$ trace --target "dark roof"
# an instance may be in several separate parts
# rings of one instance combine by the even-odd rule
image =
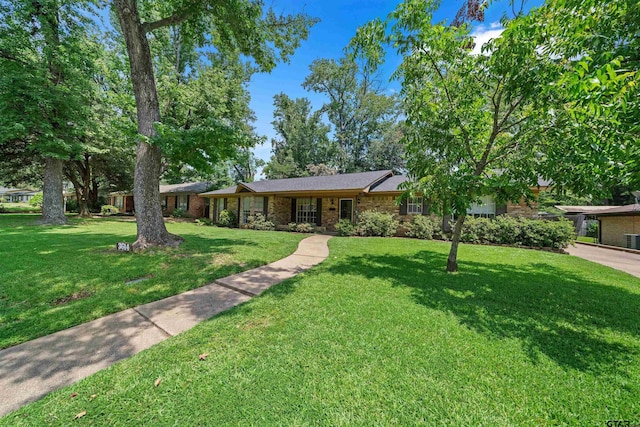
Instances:
[[[603,211],[611,209],[621,207],[619,206],[576,206],[556,205],[555,207],[560,210],[568,214],[597,214]]]
[[[200,194],[209,195],[222,195],[235,194],[238,189],[238,185],[234,185],[223,189],[220,189]]]
[[[629,205],[621,206],[605,210],[600,211],[595,214],[598,216],[617,216],[636,215],[640,215],[640,204],[633,204]]]
[[[193,182],[189,183],[185,183],[165,185],[159,185],[159,194],[168,194],[191,193],[200,193],[205,191],[212,185],[208,182]],[[115,191],[108,193],[111,195],[131,195],[133,194],[131,190],[127,191]]]
[[[31,194],[38,193],[38,191],[36,190],[13,188],[0,187],[0,194],[12,194],[16,195]]]
[[[251,192],[262,193],[303,192],[330,191],[347,191],[351,190],[360,191],[364,191],[388,177],[392,177],[392,171],[387,170],[383,171],[377,171],[334,175],[268,180],[259,181],[248,183],[241,183],[236,187],[230,187],[225,189],[204,193],[201,195],[218,195],[238,193],[244,188]]]
[[[193,182],[191,183],[185,183],[169,185],[160,185],[160,194],[175,193],[200,193],[205,191],[212,185],[207,182]]]
[[[403,191],[398,189],[398,186],[408,180],[408,177],[404,175],[396,175],[391,177],[381,182],[371,189],[371,193],[382,192],[390,192]]]

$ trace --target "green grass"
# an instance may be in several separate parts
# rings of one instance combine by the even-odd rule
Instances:
[[[186,240],[178,249],[149,251],[141,254],[115,252],[115,244],[119,241],[134,242],[136,234],[135,222],[113,219],[71,220],[68,226],[48,227],[32,225],[39,215],[9,215],[0,215],[0,263],[1,267],[0,306],[0,348],[10,346],[134,306],[159,299],[204,285],[216,279],[277,260],[295,251],[298,243],[304,236],[298,234],[225,229],[184,223],[167,224],[169,231],[183,236]],[[125,282],[143,277],[149,279],[129,286]]]
[[[579,242],[593,243],[597,243],[597,239],[593,237],[582,236],[578,236],[576,240]]]
[[[28,203],[0,203],[0,213],[26,213],[41,212],[41,208],[32,206]]]
[[[447,243],[397,239],[331,239],[329,259],[315,268],[270,289],[266,293],[70,387],[58,391],[0,420],[1,425],[69,425],[75,415],[85,410],[87,415],[73,423],[84,425],[493,425],[602,425],[613,419],[640,422],[640,280],[629,275],[567,255],[498,247],[461,245],[459,274],[445,274]],[[197,359],[200,353],[210,353],[204,362]]]

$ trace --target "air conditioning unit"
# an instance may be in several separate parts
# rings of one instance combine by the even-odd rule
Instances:
[[[625,234],[625,238],[626,243],[625,247],[631,249],[640,249],[640,234]]]

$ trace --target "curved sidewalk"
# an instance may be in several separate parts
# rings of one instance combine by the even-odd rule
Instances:
[[[120,312],[0,351],[0,417],[59,388],[64,387],[181,332],[191,328],[200,322],[246,301],[272,286],[320,263],[328,256],[327,242],[331,236],[314,235],[301,241],[296,251],[292,255],[270,264],[220,279],[208,285],[180,294]]]
[[[589,245],[583,244],[576,242],[576,246],[571,246],[565,249],[571,255],[576,256],[584,259],[620,270],[640,278],[640,254],[626,252],[618,250]]]

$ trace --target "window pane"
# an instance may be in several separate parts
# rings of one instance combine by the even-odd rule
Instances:
[[[248,218],[251,214],[251,201],[252,197],[243,197],[242,200],[242,223],[246,223],[248,222]]]
[[[187,205],[188,195],[181,195],[179,196],[178,197],[178,208],[183,210],[187,210]]]
[[[222,198],[220,198],[216,200],[217,206],[217,210],[215,218],[217,222],[218,221],[220,217],[220,213],[224,210],[224,199]]]
[[[317,207],[315,198],[299,198],[296,203],[296,207],[297,211],[296,220],[297,223],[303,223],[316,224],[316,211]]]
[[[422,209],[423,203],[422,197],[416,197],[414,198],[409,198],[407,201],[407,214],[420,214],[422,213]]]
[[[263,213],[264,209],[264,198],[262,197],[255,197],[253,198],[254,208],[254,214]]]
[[[475,203],[471,205],[467,212],[469,216],[470,215],[474,217],[491,218],[495,218],[495,214],[496,206],[494,199],[490,196],[483,196],[479,203]]]

